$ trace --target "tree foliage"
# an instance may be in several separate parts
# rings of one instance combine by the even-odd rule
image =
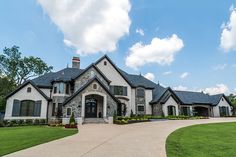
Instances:
[[[4,111],[6,102],[5,96],[14,90],[16,86],[14,82],[12,82],[6,77],[0,77],[0,111]]]
[[[52,70],[53,68],[52,66],[48,66],[44,61],[37,57],[30,56],[28,57],[23,57],[21,56],[21,52],[19,51],[19,47],[15,46],[11,47],[13,48],[4,48],[3,52],[4,53],[0,55],[0,71],[2,74],[3,75],[8,77],[11,82],[15,82],[17,86],[18,85],[21,84],[25,81],[33,77],[39,76],[44,74]]]
[[[236,95],[232,94],[231,93],[228,97],[228,98],[233,106],[233,114],[236,115]]]

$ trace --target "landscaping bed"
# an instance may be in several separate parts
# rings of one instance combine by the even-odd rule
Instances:
[[[208,119],[208,117],[198,116],[186,116],[182,115],[178,116],[169,116],[165,117],[161,116],[143,115],[137,115],[139,116],[126,117],[118,116],[114,117],[114,124],[119,124],[119,125],[135,123],[143,122],[147,122],[159,119],[174,120],[187,120],[204,119]]]

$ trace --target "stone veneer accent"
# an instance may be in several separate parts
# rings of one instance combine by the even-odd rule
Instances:
[[[109,86],[107,82],[94,67],[90,67],[92,68],[88,69],[85,73],[75,80],[75,85],[74,92],[75,92],[79,89],[85,84],[92,78],[96,75],[109,90]]]
[[[152,108],[152,112],[154,112],[151,114],[158,116],[162,116],[163,115],[162,106],[161,104],[153,104]]]
[[[66,109],[67,107],[71,107],[73,112],[75,116],[75,118],[80,117],[81,117],[82,103],[82,94],[89,92],[93,92],[93,91],[105,94],[107,95],[107,117],[113,116],[115,110],[116,112],[117,108],[117,103],[100,85],[97,81],[94,81],[89,85],[82,91],[70,101],[63,107],[63,118],[69,118],[66,114]],[[96,83],[97,85],[97,89],[93,89],[93,84]]]

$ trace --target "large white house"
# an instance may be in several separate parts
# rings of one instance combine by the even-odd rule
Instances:
[[[15,119],[47,119],[48,121],[61,118],[64,124],[67,124],[71,115],[73,112],[77,121],[80,125],[87,120],[95,120],[99,119],[105,122],[111,122],[114,113],[125,116],[129,116],[133,111],[133,114],[166,116],[171,115],[190,115],[218,117],[231,115],[231,105],[224,94],[213,95],[209,95],[202,92],[176,91],[168,87],[166,88],[147,79],[141,75],[137,75],[129,74],[118,68],[107,55],[105,55],[94,63],[83,69],[80,68],[80,58],[74,57],[72,61],[72,68],[66,68],[56,72],[51,72],[39,77],[24,83],[13,92],[7,96],[7,101],[5,115],[4,119],[8,120]]]

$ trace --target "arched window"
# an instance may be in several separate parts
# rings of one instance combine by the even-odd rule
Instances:
[[[97,90],[95,89],[97,89],[97,84],[95,82],[93,85],[93,89]]]
[[[28,87],[27,89],[27,93],[31,93],[31,87]]]
[[[72,110],[69,106],[66,110],[66,114],[67,116],[71,116],[72,112]]]
[[[105,60],[104,63],[105,67],[107,64],[107,62]]]
[[[175,116],[176,114],[176,107],[171,105],[172,106],[169,106],[167,107],[168,111],[168,116],[172,115]]]

